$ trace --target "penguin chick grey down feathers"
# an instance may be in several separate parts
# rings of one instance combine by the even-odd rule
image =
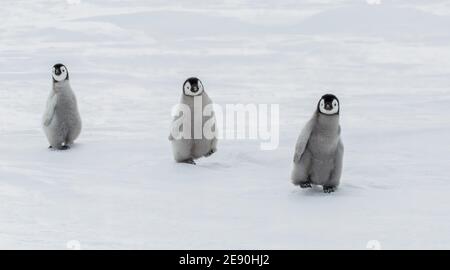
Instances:
[[[206,93],[202,83],[198,78],[192,77],[186,80],[183,85],[183,92],[179,106],[184,106],[188,111],[180,114],[180,110],[177,111],[172,123],[172,132],[169,137],[172,144],[173,155],[176,162],[183,163],[195,164],[194,160],[203,157],[208,157],[217,151],[217,127],[215,121],[215,116],[211,106],[213,105],[212,101]],[[208,124],[214,136],[207,136],[203,127]],[[177,130],[176,124],[184,120],[186,126],[182,125],[183,131]],[[184,129],[191,130],[184,136],[174,136],[184,131]],[[204,113],[207,106],[209,106],[209,113]],[[196,131],[200,130],[200,134],[196,135]]]
[[[334,192],[339,185],[342,171],[344,147],[340,137],[340,129],[339,118],[340,108],[339,100],[334,95],[326,94],[320,100],[317,109],[313,116],[308,122],[302,131],[297,141],[294,157],[293,171],[291,177],[293,184],[298,185],[303,188],[309,188],[313,185],[322,185],[325,193],[329,193]]]
[[[50,148],[61,150],[66,150],[76,140],[80,133],[82,127],[81,120],[78,109],[76,97],[71,88],[69,80],[69,74],[67,68],[61,64],[57,64],[53,66],[52,73],[53,86],[47,101],[47,104],[43,119],[43,128],[48,140],[50,144]]]

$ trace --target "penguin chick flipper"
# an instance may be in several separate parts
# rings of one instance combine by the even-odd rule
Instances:
[[[301,162],[303,154],[304,153],[307,142],[300,142],[300,144],[297,144],[296,149],[296,151],[294,155],[293,162],[297,164]]]
[[[305,126],[302,131],[297,140],[297,142],[295,148],[295,152],[294,157],[293,159],[294,163],[299,163],[301,160],[304,153],[313,129],[315,120],[315,115]]]
[[[52,120],[52,116],[50,117],[46,117],[43,123],[45,127],[49,126]]]
[[[43,122],[44,126],[49,126],[51,123],[55,113],[57,99],[56,96],[53,96],[48,102],[46,112],[44,116]]]

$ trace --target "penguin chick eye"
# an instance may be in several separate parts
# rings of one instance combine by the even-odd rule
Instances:
[[[325,104],[324,100],[321,100],[320,105],[320,107],[324,108]]]
[[[333,107],[337,107],[338,105],[338,103],[335,99],[333,102]]]

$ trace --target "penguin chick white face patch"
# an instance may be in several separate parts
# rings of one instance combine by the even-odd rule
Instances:
[[[185,95],[190,96],[197,96],[202,94],[204,90],[204,88],[200,80],[196,78],[190,78],[186,80],[183,86],[183,91]]]
[[[64,65],[58,64],[52,67],[52,75],[53,79],[57,82],[60,82],[65,80],[68,79],[68,73],[67,69]]]
[[[327,95],[323,96],[319,103],[319,109],[320,113],[328,115],[332,115],[340,113],[339,112],[339,102],[335,96],[331,95]]]

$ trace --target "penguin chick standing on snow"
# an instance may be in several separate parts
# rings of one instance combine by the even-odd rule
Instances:
[[[194,160],[203,157],[208,157],[217,151],[217,134],[214,111],[212,109],[212,101],[205,92],[202,82],[197,78],[193,77],[187,79],[183,85],[183,92],[178,109],[172,123],[172,131],[169,138],[172,144],[174,158],[176,162],[183,163],[195,164]]]
[[[340,136],[340,127],[339,120],[340,106],[338,98],[330,93],[322,97],[319,102],[316,111],[302,131],[297,141],[294,158],[294,165],[291,178],[294,185],[298,185],[302,188],[309,188],[313,185],[322,185],[325,193],[330,193],[335,191],[339,184],[342,170],[344,148]]]
[[[78,109],[76,97],[71,88],[69,80],[69,74],[67,68],[62,64],[57,64],[53,66],[52,72],[53,86],[47,101],[47,105],[43,120],[43,128],[48,140],[50,144],[50,148],[61,150],[69,149],[69,147],[80,134],[82,125]]]

